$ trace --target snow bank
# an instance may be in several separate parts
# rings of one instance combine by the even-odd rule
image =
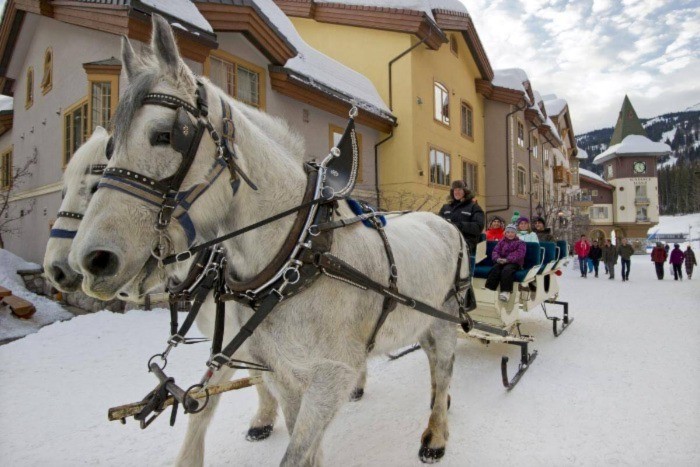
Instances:
[[[579,147],[577,147],[577,151],[578,150],[576,158],[580,160],[588,160],[588,152],[583,149]]]
[[[518,349],[504,345],[459,340],[451,387],[450,436],[442,466],[493,466],[517,464],[531,466],[671,465],[681,467],[697,465],[700,454],[700,399],[698,395],[700,340],[696,339],[700,323],[698,278],[685,282],[657,281],[649,256],[634,256],[629,282],[579,278],[572,265],[563,273],[561,300],[568,301],[575,323],[558,339],[539,309],[523,315],[522,332],[536,336],[537,359],[516,388],[507,393],[501,385],[499,365],[502,354],[510,356],[512,367],[518,359]],[[151,312],[97,313],[49,326],[34,334],[0,348],[0,455],[3,465],[20,466],[49,465],[57,467],[83,465],[118,466],[172,466],[186,429],[186,416],[180,413],[175,427],[168,427],[168,411],[144,431],[132,419],[125,425],[107,421],[107,408],[140,400],[157,382],[146,370],[147,358],[163,349],[168,333],[169,314],[163,309]],[[418,466],[419,439],[428,422],[430,389],[427,360],[420,350],[392,363],[381,356],[370,361],[365,396],[359,403],[346,403],[330,426],[323,444],[326,465],[359,466]],[[205,465],[278,466],[289,438],[280,413],[271,438],[254,444],[244,440],[249,421],[254,415],[257,401],[253,387],[223,395],[207,435]],[[174,349],[167,369],[182,386],[201,378],[209,349],[207,343]]]
[[[43,326],[57,321],[70,319],[74,316],[65,310],[57,303],[45,297],[34,294],[26,289],[20,276],[16,274],[16,270],[40,268],[37,264],[28,262],[6,250],[0,248],[0,285],[11,290],[13,294],[30,302],[34,305],[37,311],[30,319],[20,319],[13,316],[8,306],[0,308],[0,340],[25,336],[32,333],[36,333]]]

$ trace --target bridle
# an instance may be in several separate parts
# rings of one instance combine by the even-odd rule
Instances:
[[[235,195],[243,179],[254,191],[258,189],[236,162],[237,157],[234,146],[235,140],[235,132],[230,105],[221,98],[222,114],[222,133],[217,132],[210,120],[205,86],[201,81],[197,81],[196,106],[176,96],[159,93],[148,93],[140,104],[165,107],[177,111],[170,133],[170,147],[182,156],[180,164],[174,174],[161,180],[154,179],[132,170],[118,167],[107,167],[98,188],[112,189],[129,195],[158,208],[158,212],[154,226],[159,235],[158,243],[152,254],[160,261],[169,253],[170,241],[165,232],[174,217],[179,222],[187,235],[188,245],[192,245],[196,236],[196,229],[188,213],[191,206],[214,182],[227,167],[231,177],[231,186]],[[216,146],[217,157],[205,178],[205,182],[197,185],[185,191],[181,191],[182,184],[193,163],[205,132],[209,134]],[[110,137],[107,157],[111,160],[114,144]]]
[[[57,229],[52,228],[50,232],[49,238],[74,239],[77,234],[77,230]],[[106,168],[106,164],[91,164],[85,171],[84,175],[103,175]],[[77,220],[78,222],[82,221],[84,214],[70,211],[59,211],[56,216],[58,218],[65,218]]]

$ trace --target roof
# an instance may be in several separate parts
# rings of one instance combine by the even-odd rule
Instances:
[[[581,176],[592,180],[603,184],[609,187],[613,187],[612,185],[607,182],[601,177],[597,174],[593,172],[583,168],[579,168],[579,175]]]
[[[638,135],[646,137],[647,135],[627,95],[625,96],[609,146],[620,144],[628,135]]]
[[[370,0],[330,0],[326,2],[318,1],[314,3],[331,3],[349,5],[374,6],[380,6],[386,8],[391,8],[409,10],[415,10],[424,12],[428,17],[434,20],[433,10],[440,10],[448,12],[461,13],[468,14],[466,6],[458,0],[386,0],[379,2],[374,2]]]
[[[559,116],[564,110],[568,104],[565,99],[557,98],[556,95],[551,94],[544,97],[544,104],[548,115]]]
[[[517,68],[494,70],[494,76],[492,82],[493,86],[514,90],[522,93],[528,103],[531,103],[525,84],[525,83],[529,82],[529,78],[524,70]]]
[[[646,156],[662,156],[671,153],[671,149],[666,143],[654,142],[645,136],[637,135],[629,135],[620,143],[610,146],[606,151],[595,157],[593,164],[600,164],[615,157]]]
[[[580,160],[588,160],[588,156],[589,158],[587,151],[579,147],[577,147],[578,154],[577,154],[576,158]]]

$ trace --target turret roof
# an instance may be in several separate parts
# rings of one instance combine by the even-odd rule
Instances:
[[[614,132],[609,145],[612,146],[621,143],[628,135],[638,135],[646,137],[647,135],[627,95],[626,95],[623,102],[614,131]]]

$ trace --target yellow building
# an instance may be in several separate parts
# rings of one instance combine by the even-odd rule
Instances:
[[[371,80],[398,120],[398,126],[374,147],[377,155],[378,187],[382,208],[439,209],[449,192],[449,184],[455,180],[463,178],[480,199],[485,195],[484,112],[484,99],[476,90],[475,79],[492,80],[493,72],[470,17],[460,2],[454,2],[454,10],[431,10],[429,1],[398,1],[391,4],[396,8],[377,7],[377,2],[317,3],[312,0],[276,0],[277,4],[291,19],[303,39],[313,47],[366,76]]]

